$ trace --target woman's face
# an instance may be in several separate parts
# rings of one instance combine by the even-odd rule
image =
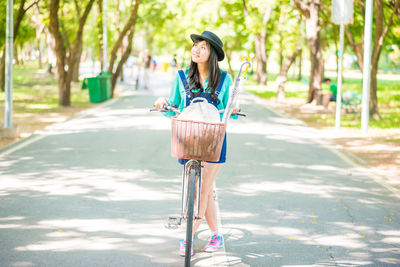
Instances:
[[[210,56],[210,45],[205,41],[200,41],[198,42],[193,44],[193,46],[191,50],[192,61],[196,63],[206,63],[208,60]]]

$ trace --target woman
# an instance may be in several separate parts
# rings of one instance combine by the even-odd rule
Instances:
[[[191,38],[193,42],[193,46],[191,50],[191,63],[189,68],[184,71],[179,71],[174,80],[169,99],[159,97],[155,103],[155,107],[160,109],[166,105],[174,105],[182,109],[189,105],[191,100],[196,97],[204,97],[219,110],[224,109],[228,101],[229,95],[229,88],[232,83],[231,77],[219,68],[218,61],[222,61],[224,57],[223,44],[219,37],[213,33],[205,30],[201,35],[192,34]],[[216,210],[213,194],[213,184],[222,164],[226,159],[226,136],[225,138],[223,148],[218,162],[203,162],[202,176],[201,199],[199,217],[201,218],[205,217],[212,234],[210,240],[204,249],[206,252],[214,252],[223,246],[223,238],[218,229]],[[180,255],[185,256],[185,240],[180,240]],[[195,220],[193,227],[193,235],[203,220]],[[170,111],[167,115],[170,116],[176,115]],[[233,109],[233,114],[237,113],[239,109]],[[185,160],[180,159],[179,162],[184,165]]]

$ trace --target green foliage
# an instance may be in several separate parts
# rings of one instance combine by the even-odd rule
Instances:
[[[221,6],[216,26],[219,28],[221,33],[220,36],[224,43],[224,48],[227,53],[234,51],[238,52],[245,50],[249,51],[253,44],[249,41],[249,32],[246,26],[242,3],[238,1],[221,1]]]
[[[364,1],[354,1],[354,18],[353,23],[348,26],[353,34],[354,40],[355,38],[356,43],[363,43],[364,39],[364,17],[365,11],[364,7],[365,5]],[[398,40],[400,40],[400,20],[398,16],[394,15],[393,18],[393,24],[386,37],[383,44],[397,44],[399,47],[400,43]],[[384,0],[376,0],[379,1],[383,1],[384,9],[384,24],[386,25],[389,19],[393,12],[393,8],[392,1]],[[373,35],[374,36],[375,29],[375,25],[374,21],[376,20],[375,11],[373,14],[373,24],[372,22]],[[384,53],[391,50],[390,46],[384,45],[382,48]],[[348,43],[347,39],[346,37],[345,42]],[[373,36],[372,40],[373,42]]]
[[[137,23],[137,29],[142,31],[144,37],[145,45],[148,48],[154,53],[163,53],[167,47],[174,43],[175,27],[179,28],[176,24],[178,21],[176,17],[178,14],[178,3],[171,1],[162,1],[148,0],[142,2]],[[174,21],[174,23],[170,22]]]
[[[393,79],[387,80],[382,79],[378,80],[378,88],[379,108],[382,119],[378,120],[370,119],[370,127],[382,129],[400,128],[400,84],[398,81],[398,76],[393,76]],[[286,85],[286,98],[306,99],[308,91],[307,83],[289,80]],[[271,99],[276,97],[276,89],[271,82],[267,87],[257,86],[254,82],[250,83],[246,86],[247,90],[265,99]],[[324,127],[335,125],[335,113],[327,113],[319,114],[317,113],[312,116],[306,116],[305,120]],[[360,109],[356,113],[344,113],[341,118],[341,126],[348,128],[360,128],[361,126]],[[345,78],[345,81],[343,85],[343,92],[348,91],[356,91],[360,93],[362,92],[362,80],[358,78]],[[330,76],[331,80],[335,82],[335,78]]]
[[[17,44],[21,46],[26,43],[32,40],[35,40],[36,38],[36,33],[35,29],[32,25],[32,21],[29,19],[23,19],[21,23],[19,28],[17,38],[16,36],[15,44]]]
[[[273,21],[268,25],[274,25],[269,27],[269,43],[273,45],[269,48],[275,51],[280,51],[282,48],[282,56],[284,57],[293,53],[295,49],[298,45],[305,45],[303,33],[299,28],[303,30],[304,26],[303,24],[299,23],[301,20],[301,15],[298,9],[297,9],[287,0],[285,0],[280,2],[282,3],[276,6],[274,10],[273,15],[271,19]],[[274,60],[278,60],[278,58],[274,56]]]
[[[271,0],[248,0],[250,1],[246,1],[246,6],[248,10],[249,14],[249,15],[246,19],[246,24],[247,28],[251,33],[256,34],[260,32],[263,28],[264,27],[263,22],[264,15],[267,9],[271,8],[274,9],[279,3],[279,1]]]
[[[0,50],[2,50],[4,46],[5,42],[6,26],[6,16],[7,2],[5,1],[0,1]]]
[[[35,29],[32,25],[33,25],[32,20],[30,14],[32,7],[25,15],[18,29],[18,33],[14,33],[14,36],[16,36],[15,44],[22,47],[26,43],[35,39],[36,38]],[[3,0],[5,1],[0,1],[0,49],[1,51],[4,47],[5,44],[6,26],[7,0]],[[16,18],[19,6],[20,0],[15,0],[13,10],[14,20]],[[27,1],[29,3],[25,3],[25,9],[31,2]]]

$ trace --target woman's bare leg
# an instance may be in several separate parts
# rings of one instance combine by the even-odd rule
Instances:
[[[206,220],[211,232],[215,232],[218,228],[217,220],[217,216],[215,202],[213,194],[213,190],[209,195],[208,203],[205,215]]]

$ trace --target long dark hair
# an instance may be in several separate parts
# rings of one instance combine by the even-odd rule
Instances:
[[[218,87],[220,80],[221,76],[221,72],[218,63],[218,59],[217,54],[214,48],[208,43],[210,49],[209,66],[208,87],[211,92],[211,98],[215,101],[220,102],[215,93]],[[189,81],[189,90],[191,94],[195,97],[199,95],[203,92],[203,89],[200,81],[200,77],[198,69],[197,64],[191,60],[190,67],[188,75]],[[200,92],[195,93],[192,91],[200,88]]]

